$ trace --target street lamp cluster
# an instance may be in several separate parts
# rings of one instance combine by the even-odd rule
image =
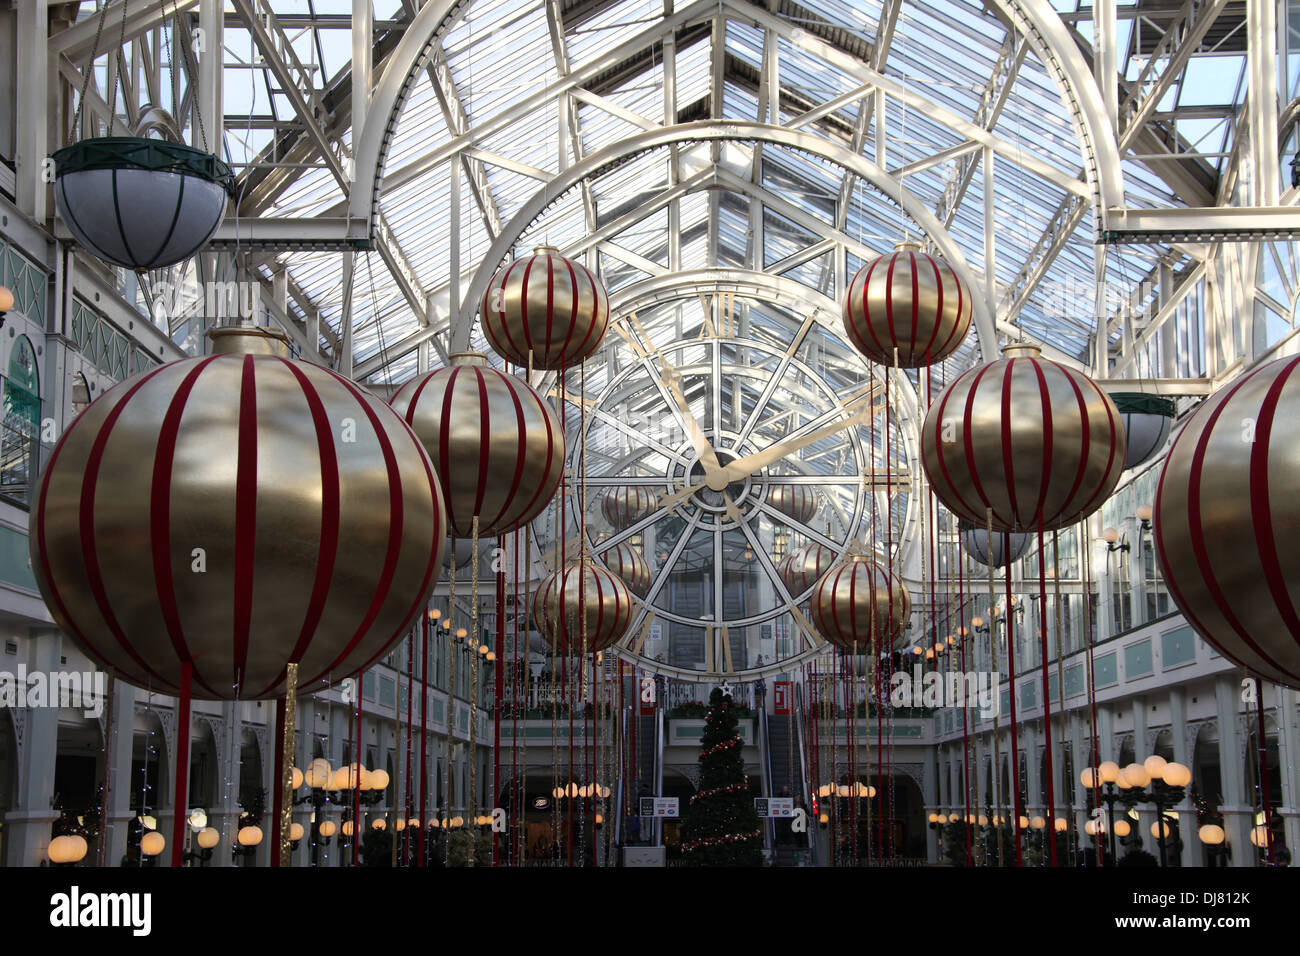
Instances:
[[[1153,754],[1140,763],[1132,763],[1122,769],[1113,761],[1102,762],[1096,768],[1087,767],[1080,772],[1080,781],[1086,789],[1099,791],[1098,796],[1107,806],[1107,821],[1090,820],[1084,830],[1094,837],[1103,831],[1109,834],[1111,857],[1115,857],[1115,836],[1126,837],[1132,830],[1125,820],[1115,820],[1114,807],[1117,800],[1131,811],[1138,803],[1148,802],[1154,805],[1157,818],[1150,831],[1157,840],[1161,867],[1166,865],[1166,839],[1172,833],[1165,819],[1165,810],[1178,804],[1184,798],[1185,788],[1191,783],[1191,771],[1185,766]]]

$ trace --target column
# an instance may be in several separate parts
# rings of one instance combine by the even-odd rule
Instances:
[[[1109,705],[1098,703],[1097,708],[1098,740],[1098,749],[1101,762],[1112,761],[1118,761],[1118,748],[1115,743],[1113,727],[1113,717]]]
[[[294,740],[294,766],[305,773],[311,759],[311,736],[307,731],[311,728],[313,720],[309,702],[311,698],[299,698],[297,724]],[[311,802],[307,801],[293,806],[292,821],[303,826],[304,834],[296,850],[291,850],[290,865],[294,867],[309,867],[311,862]],[[310,794],[311,790],[305,786],[294,792],[295,799],[304,797]]]
[[[240,742],[241,726],[237,714],[237,704],[232,701],[223,701],[221,705],[221,721],[220,752],[218,756],[218,802],[209,815],[209,825],[219,831],[220,839],[214,850],[210,866],[229,867],[234,866],[233,848],[236,844],[240,812],[238,802],[240,779]]]
[[[19,209],[35,221],[43,224],[46,217],[48,187],[43,177],[43,166],[50,150],[48,142],[49,118],[51,113],[48,60],[48,0],[25,0],[14,5],[17,11],[16,132],[16,198]]]
[[[17,766],[17,794],[13,807],[5,816],[6,843],[6,862],[8,866],[37,866],[44,860],[51,837],[51,825],[58,815],[50,806],[54,788],[54,776],[58,742],[58,706],[25,707],[14,711],[15,729],[21,728],[16,756]],[[27,645],[26,673],[41,672],[48,675],[60,668],[61,634],[56,629],[33,629]]]
[[[1132,709],[1134,744],[1134,762],[1142,763],[1150,753],[1147,742],[1147,724],[1145,698],[1139,696],[1132,699],[1129,703]],[[1151,835],[1150,828],[1155,821],[1153,805],[1144,803],[1135,805],[1139,815],[1136,821],[1130,820],[1136,832],[1141,838],[1142,848],[1158,858],[1159,848],[1155,838]]]
[[[1297,717],[1297,692],[1279,685],[1272,685],[1275,690],[1277,706],[1277,722],[1279,730],[1279,758],[1282,762],[1282,798],[1280,810],[1284,823],[1284,837],[1286,845],[1294,853],[1300,846],[1300,721]]]
[[[1250,96],[1247,104],[1250,139],[1250,153],[1253,188],[1251,195],[1254,206],[1272,206],[1277,204],[1280,191],[1280,178],[1278,148],[1277,27],[1275,2],[1259,2],[1246,4],[1247,52]]]
[[[938,765],[937,748],[927,748],[925,770],[923,777],[925,784],[924,802],[930,811],[937,812],[939,775]],[[939,862],[938,831],[930,826],[927,819],[926,834],[927,861],[933,864]]]
[[[348,707],[328,704],[329,738],[327,745],[331,767],[338,768],[344,764],[344,746],[349,736],[350,715]],[[344,817],[337,805],[327,804],[323,811],[324,815],[335,822],[337,830],[329,845],[322,853],[321,859],[324,866],[339,866],[344,859],[342,847],[346,844],[342,829]]]
[[[1192,769],[1192,758],[1187,739],[1186,693],[1183,687],[1177,686],[1169,688],[1169,700],[1174,761]],[[1198,866],[1199,842],[1196,812],[1190,799],[1190,785],[1185,791],[1184,799],[1176,806],[1179,817],[1179,828],[1183,846],[1180,857],[1182,867]]]
[[[223,56],[224,28],[223,3],[219,0],[201,0],[199,12],[202,45],[199,56],[199,92],[196,110],[202,123],[195,123],[191,133],[192,145],[221,157],[223,153],[222,145],[224,112],[223,103]]]
[[[258,867],[270,867],[272,854],[279,854],[279,846],[275,843],[274,794],[280,786],[280,769],[275,759],[276,750],[275,733],[275,716],[276,705],[274,701],[259,703],[256,713],[265,721],[257,738],[261,760],[261,783],[266,795],[265,805],[266,811],[258,825],[263,833],[263,840],[256,848],[254,855],[254,865]],[[250,716],[255,712],[250,708],[248,712]]]
[[[1095,792],[1083,786],[1080,776],[1082,770],[1091,766],[1091,741],[1086,726],[1086,710],[1077,709],[1069,714],[1069,722],[1067,732],[1073,756],[1073,775],[1065,783],[1073,797],[1072,801],[1074,813],[1069,822],[1072,828],[1078,832],[1080,846],[1084,845],[1086,838],[1082,828],[1089,818],[1088,814],[1090,794]]]
[[[1245,746],[1238,717],[1240,687],[1235,672],[1217,677],[1215,684],[1215,692],[1219,733],[1219,760],[1224,802],[1221,808],[1227,840],[1232,850],[1232,865],[1236,867],[1250,867],[1254,865],[1255,849],[1249,839],[1254,809],[1246,800],[1244,774]]]
[[[1146,576],[1142,545],[1143,536],[1147,533],[1142,530],[1141,523],[1135,516],[1125,517],[1120,528],[1127,535],[1126,539],[1130,544],[1130,550],[1122,555],[1128,560],[1129,576],[1129,596],[1132,606],[1131,624],[1136,628],[1147,623]],[[1147,754],[1143,753],[1138,756],[1144,758]]]
[[[1038,721],[1031,721],[1022,725],[1019,734],[1019,742],[1025,752],[1025,773],[1026,785],[1024,815],[1031,819],[1037,813],[1042,811],[1043,806],[1040,763]]]
[[[105,740],[111,740],[110,766],[105,767],[106,788],[103,839],[105,841],[104,866],[115,867],[119,865],[126,853],[129,827],[133,815],[130,809],[130,780],[134,739],[134,712],[136,692],[135,687],[115,680],[111,707],[105,716]]]

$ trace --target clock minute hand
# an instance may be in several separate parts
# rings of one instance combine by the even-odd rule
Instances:
[[[829,424],[797,438],[786,440],[756,453],[734,460],[722,468],[721,473],[729,482],[740,480],[762,468],[777,462],[792,453],[823,439],[866,421],[868,417],[867,411],[862,411],[848,418]]]
[[[704,470],[706,478],[712,484],[722,468],[716,453],[691,410],[680,385],[681,375],[673,366],[668,363],[662,352],[657,353],[663,372],[663,380],[679,409],[700,463]]]

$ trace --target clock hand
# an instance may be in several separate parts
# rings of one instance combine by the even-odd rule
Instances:
[[[714,450],[693,414],[681,388],[681,373],[669,364],[661,352],[657,352],[663,371],[663,380],[679,409],[700,463],[711,488],[715,482],[715,477],[721,470],[721,465]],[[726,487],[725,482],[713,490],[719,490]]]
[[[729,518],[738,524],[743,523],[743,514],[738,508],[728,492],[723,491],[723,494],[726,512]]]
[[[716,454],[690,408],[681,389],[682,375],[668,360],[661,347],[655,344],[637,318],[636,313],[631,313],[626,319],[644,341],[644,347],[629,330],[624,328],[622,322],[613,323],[612,327],[627,343],[653,374],[653,366],[648,360],[652,357],[657,359],[662,370],[661,380],[669,392],[680,413],[706,477],[715,480],[722,467]],[[714,490],[725,488],[726,484],[721,482]]]
[[[660,496],[657,507],[672,509],[675,505],[708,486],[708,481],[702,481],[697,483],[683,486],[674,492]]]
[[[786,440],[759,452],[734,460],[722,468],[721,476],[726,478],[728,484],[733,481],[740,480],[760,469],[776,462],[796,451],[848,428],[865,422],[868,418],[868,410],[822,427],[798,438]]]

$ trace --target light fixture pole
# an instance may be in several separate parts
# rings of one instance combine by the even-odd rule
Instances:
[[[1107,829],[1110,858],[1116,860],[1114,805],[1118,797],[1115,786],[1121,776],[1121,771],[1117,763],[1110,761],[1104,761],[1095,768],[1087,767],[1080,772],[1080,780],[1085,788],[1098,791],[1097,796],[1107,807]],[[1105,789],[1101,790],[1103,784]]]
[[[1123,792],[1121,798],[1127,804],[1133,805],[1140,802],[1149,802],[1155,805],[1157,819],[1154,827],[1159,849],[1161,867],[1167,866],[1164,808],[1175,805],[1183,799],[1185,787],[1191,782],[1191,772],[1187,767],[1175,762],[1169,762],[1157,755],[1151,755],[1142,763],[1131,763],[1121,771],[1118,782]]]

